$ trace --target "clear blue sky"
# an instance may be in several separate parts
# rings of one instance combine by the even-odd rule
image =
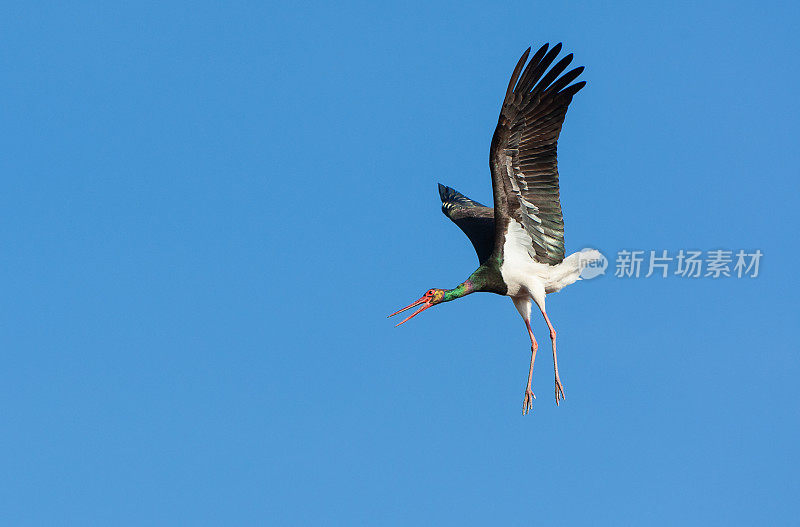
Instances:
[[[797,3],[684,3],[661,7],[549,2],[425,2],[386,7],[373,3],[70,3],[69,7],[18,2],[0,7],[0,65],[3,71],[0,239],[2,246],[0,509],[8,525],[677,525],[793,525],[798,519],[800,416],[796,228],[800,218]],[[476,267],[468,240],[439,212],[438,181],[489,204],[488,146],[509,74],[523,49],[562,40],[589,82],[570,107],[559,151],[568,252],[590,246],[612,255],[620,249],[760,249],[764,254],[758,279],[597,279],[578,283],[548,299],[548,310],[559,332],[559,364],[568,400],[556,409],[544,323],[533,320],[543,346],[534,376],[535,412],[520,416],[530,350],[524,326],[508,298],[479,294],[431,310],[397,330],[384,316],[433,287],[454,287]]]

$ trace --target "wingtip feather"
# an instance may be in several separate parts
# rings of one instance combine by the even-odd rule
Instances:
[[[506,96],[504,102],[505,103],[507,102],[513,97],[514,89],[531,50],[530,46],[522,55],[518,61],[514,69],[507,88]]]
[[[452,191],[450,188],[440,183],[438,183],[438,188],[441,201],[444,202],[448,200]]]

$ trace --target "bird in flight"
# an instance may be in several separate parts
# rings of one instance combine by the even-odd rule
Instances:
[[[538,345],[530,325],[531,304],[536,304],[549,328],[554,366],[556,405],[564,398],[564,389],[559,376],[556,351],[556,332],[545,308],[545,296],[579,280],[584,267],[602,258],[598,250],[586,249],[565,258],[564,225],[560,201],[557,162],[557,142],[568,107],[574,95],[586,85],[585,81],[572,83],[585,69],[579,66],[563,74],[573,59],[572,53],[552,65],[562,48],[560,43],[551,48],[546,43],[528,59],[531,49],[525,51],[514,69],[503,101],[498,123],[490,145],[490,167],[493,191],[494,208],[487,207],[446,186],[439,184],[443,212],[468,236],[478,255],[480,266],[463,282],[453,289],[430,289],[419,299],[389,316],[393,316],[417,306],[417,310],[400,322],[398,326],[432,306],[457,299],[476,292],[488,292],[510,297],[525,323],[531,342],[531,359],[523,405],[523,415],[531,411],[533,401],[532,376]]]

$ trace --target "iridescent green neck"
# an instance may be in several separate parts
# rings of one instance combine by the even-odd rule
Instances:
[[[498,261],[491,260],[484,263],[479,267],[465,280],[455,288],[446,290],[442,302],[448,302],[469,294],[485,291],[502,295],[506,294],[506,289],[499,272],[496,270],[500,265]]]
[[[444,297],[442,301],[446,302],[460,298],[469,294],[476,291],[475,285],[468,278],[467,280],[456,287],[456,288],[444,291]]]
[[[484,291],[487,282],[486,275],[487,268],[483,265],[474,272],[463,283],[459,284],[456,288],[444,291],[444,297],[443,302],[454,300],[475,292]]]

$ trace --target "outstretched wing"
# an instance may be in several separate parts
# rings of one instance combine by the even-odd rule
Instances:
[[[495,230],[493,209],[472,200],[455,190],[439,183],[439,192],[442,203],[442,212],[449,218],[467,235],[475,249],[481,264],[488,259],[494,248],[494,242]]]
[[[548,52],[548,43],[541,47],[523,70],[531,48],[523,54],[516,66],[510,80],[490,149],[490,164],[493,185],[495,220],[495,252],[502,256],[506,235],[515,222],[523,227],[531,242],[514,235],[516,243],[524,243],[531,257],[542,263],[554,265],[564,260],[564,225],[559,195],[559,179],[557,167],[557,142],[568,107],[574,95],[585,85],[584,81],[571,84],[584,69],[579,67],[561,75],[574,57],[570,53],[547,71],[561,50],[560,42]]]

